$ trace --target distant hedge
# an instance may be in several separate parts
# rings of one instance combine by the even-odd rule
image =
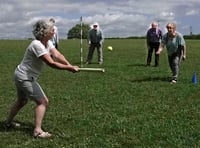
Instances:
[[[108,38],[106,39],[144,39],[147,37],[145,36],[129,36],[131,37],[122,38],[118,37]],[[184,39],[200,39],[200,34],[196,34],[198,35],[184,35]]]

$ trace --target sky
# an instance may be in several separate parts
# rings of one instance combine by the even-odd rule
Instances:
[[[0,39],[16,39],[33,38],[32,31],[33,24],[38,20],[43,19],[49,19],[53,17],[55,19],[58,29],[60,38],[66,39],[68,31],[77,24],[80,24],[80,18],[82,15],[82,23],[91,25],[95,22],[98,22],[105,38],[118,37],[144,36],[152,21],[157,21],[164,34],[166,31],[165,27],[168,22],[175,22],[177,26],[177,31],[184,35],[195,34],[200,34],[200,0],[161,0],[157,1],[149,0],[83,0],[0,0],[1,5],[0,6],[1,13],[0,18]]]

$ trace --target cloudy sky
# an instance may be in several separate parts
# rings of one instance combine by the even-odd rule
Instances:
[[[0,29],[1,31],[0,38],[26,38],[33,37],[31,32],[33,23],[40,19],[47,19],[54,17],[60,34],[60,38],[67,38],[67,32],[75,25],[80,23],[80,17],[83,16],[83,23],[91,24],[97,21],[104,33],[104,37],[118,37],[141,36],[145,35],[150,23],[155,20],[159,22],[159,26],[164,32],[166,23],[170,21],[174,21],[177,25],[177,30],[184,35],[188,35],[192,31],[193,34],[200,34],[200,0],[161,0],[157,1],[149,0],[0,0],[1,5],[0,6],[1,13],[0,18]]]

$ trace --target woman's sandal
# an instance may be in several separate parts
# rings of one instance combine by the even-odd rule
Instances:
[[[49,138],[53,135],[47,132],[43,132],[39,133],[35,132],[33,135],[34,138]]]

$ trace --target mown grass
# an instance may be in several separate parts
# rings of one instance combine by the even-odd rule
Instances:
[[[3,124],[6,118],[7,112],[16,95],[14,84],[12,78],[13,72],[17,64],[21,61],[26,47],[31,41],[0,40],[0,65],[1,69],[0,84],[0,121],[1,125],[0,132],[0,147],[85,147],[89,148],[100,147],[106,148],[115,147],[200,147],[200,99],[199,84],[192,84],[191,80],[195,70],[199,76],[199,55],[200,53],[198,40],[187,40],[187,51],[188,59],[182,63],[178,83],[174,85],[169,84],[168,80],[171,75],[165,50],[160,57],[160,67],[145,67],[147,54],[145,40],[139,39],[107,39],[104,44],[104,64],[100,66],[97,63],[97,57],[95,52],[94,57],[94,63],[86,67],[105,67],[106,73],[82,72],[74,74],[66,71],[60,71],[46,67],[38,81],[44,89],[49,98],[50,102],[43,124],[44,129],[54,134],[53,139],[36,139],[32,138],[34,110],[35,104],[31,102],[17,115],[16,119],[22,123],[22,128],[5,131]],[[62,40],[60,43],[60,51],[74,64],[80,65],[80,40]],[[87,46],[84,40],[83,45],[84,50],[83,54],[85,59],[87,53]],[[112,45],[114,49],[111,53],[105,49],[108,45]]]

